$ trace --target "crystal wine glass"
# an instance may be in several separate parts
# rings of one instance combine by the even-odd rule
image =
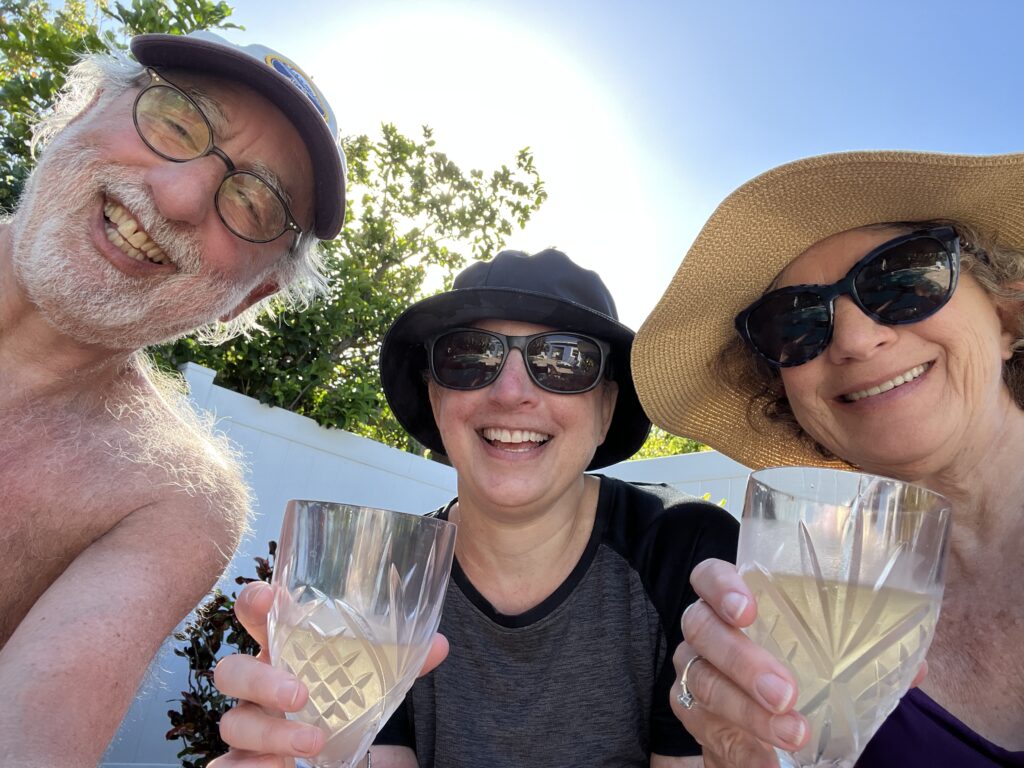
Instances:
[[[849,768],[910,686],[931,643],[941,603],[951,512],[947,499],[922,487],[878,476],[819,468],[787,467],[753,472],[748,482],[739,540],[738,563],[740,572],[756,597],[759,615],[747,634],[786,664],[797,679],[799,694],[796,709],[808,719],[811,735],[809,743],[797,753],[779,752],[780,763],[788,768]]]
[[[268,619],[269,646],[272,663],[295,674],[310,690],[306,707],[288,717],[320,727],[328,738],[323,751],[307,761],[316,768],[351,768],[362,758],[376,734],[406,695],[424,662],[438,624],[454,552],[455,525],[439,519],[360,506],[313,501],[290,501],[287,505],[273,579],[274,599]]]

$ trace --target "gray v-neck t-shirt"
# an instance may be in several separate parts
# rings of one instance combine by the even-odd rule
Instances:
[[[411,746],[423,768],[564,768],[575,766],[618,768],[649,765],[651,753],[675,756],[700,754],[700,748],[671,713],[668,696],[675,681],[671,655],[681,639],[680,620],[683,609],[696,599],[688,580],[693,566],[710,556],[734,561],[738,524],[725,510],[662,486],[632,484],[603,476],[594,528],[584,553],[564,583],[536,607],[516,616],[499,614],[468,580],[456,561],[447,593],[440,630],[451,642],[450,655],[437,669],[416,682],[402,705],[378,736],[376,743]],[[432,514],[446,518],[449,506]]]

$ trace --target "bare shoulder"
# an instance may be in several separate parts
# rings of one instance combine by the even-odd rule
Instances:
[[[226,440],[191,410],[183,393],[174,382],[145,371],[87,415],[50,413],[32,423],[46,431],[43,439],[25,439],[16,445],[22,455],[19,474],[8,468],[4,486],[19,495],[21,515],[7,515],[20,545],[21,568],[0,563],[0,573],[13,585],[0,628],[0,687],[20,703],[0,713],[0,742],[31,756],[40,764],[95,765],[114,732],[143,673],[161,643],[183,617],[199,603],[226,567],[246,524],[250,500],[239,458]],[[75,631],[54,631],[55,627],[73,627]]]
[[[245,529],[250,500],[239,455],[209,421],[194,413],[179,381],[155,374],[145,363],[128,371],[122,382],[97,401],[84,403],[73,400],[39,402],[18,409],[0,408],[0,483],[6,502],[0,506],[0,537],[10,555],[0,560],[0,580],[9,587],[0,597],[0,648],[38,602],[85,566],[97,574],[107,570],[134,574],[133,561],[159,564],[153,573],[180,583],[176,595],[200,596],[221,574]]]
[[[127,395],[109,406],[110,415],[118,427],[109,441],[112,453],[118,459],[138,468],[147,478],[147,483],[154,493],[149,503],[172,513],[171,518],[180,525],[200,523],[233,549],[246,526],[252,497],[244,479],[244,466],[241,454],[225,435],[217,429],[212,416],[199,414],[191,407],[180,379],[155,370],[144,364],[139,382]]]

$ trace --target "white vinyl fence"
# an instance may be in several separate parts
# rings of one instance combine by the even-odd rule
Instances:
[[[225,592],[236,591],[235,576],[255,576],[254,556],[266,557],[268,540],[277,540],[285,503],[292,498],[311,498],[369,505],[422,514],[443,504],[455,495],[456,483],[454,469],[343,431],[322,428],[308,418],[261,403],[214,385],[214,371],[189,363],[183,369],[195,407],[215,415],[218,429],[227,435],[244,454],[258,513],[220,585]],[[166,715],[187,685],[187,663],[171,653],[174,640],[168,640],[144,681],[116,739],[101,764],[107,768],[168,768],[181,765],[175,756],[183,743],[163,739],[171,724]],[[650,460],[624,462],[601,471],[605,474],[633,481],[666,483],[697,497],[708,493],[715,503],[724,499],[726,508],[739,515],[748,469],[714,452]]]

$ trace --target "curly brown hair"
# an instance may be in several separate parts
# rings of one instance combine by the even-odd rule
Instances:
[[[1016,307],[1017,326],[1015,330],[1014,354],[1003,366],[1003,379],[1018,407],[1024,409],[1024,310],[1024,253],[999,246],[996,238],[984,236],[975,229],[960,222],[948,220],[881,223],[868,227],[910,231],[941,226],[952,226],[961,239],[961,271],[970,274],[991,297],[997,306]],[[755,415],[759,413],[772,422],[787,426],[791,431],[792,437],[828,460],[837,458],[805,432],[799,424],[786,397],[779,369],[770,365],[759,356],[737,335],[724,344],[719,351],[714,364],[714,373],[727,386],[747,396],[746,418],[751,427],[757,429]],[[771,290],[778,277],[765,290]]]

